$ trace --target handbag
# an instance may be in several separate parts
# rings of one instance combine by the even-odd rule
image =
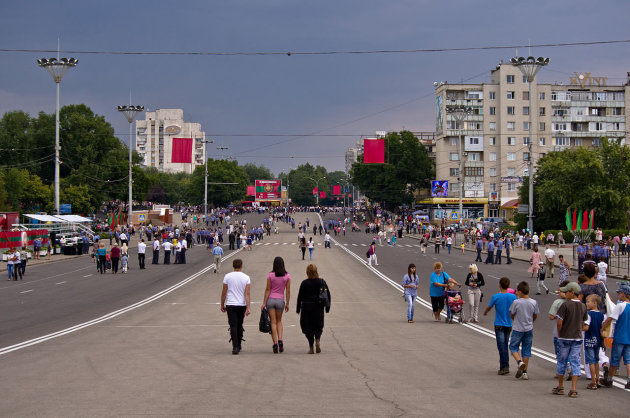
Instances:
[[[271,324],[269,314],[266,308],[262,308],[259,323],[259,331],[263,333],[271,333]]]
[[[328,296],[328,290],[326,285],[322,278],[321,280],[320,278],[320,286],[318,298],[318,303],[322,306],[326,308],[330,308],[330,300]]]
[[[366,257],[369,259],[371,255],[370,256],[370,252],[369,249],[366,253]]]

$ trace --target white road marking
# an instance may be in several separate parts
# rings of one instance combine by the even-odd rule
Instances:
[[[31,290],[28,290],[20,292],[20,294],[29,293],[29,292],[33,292],[32,288]]]
[[[413,245],[407,244],[404,245],[407,247],[413,247]]]
[[[274,245],[278,245],[281,243],[276,243],[278,242],[274,243],[272,244]]]
[[[84,278],[92,276],[94,274],[90,274],[82,276]]]
[[[352,246],[359,246],[357,244],[353,243],[352,242]]]
[[[271,243],[266,243],[263,245],[268,246],[266,245],[271,245]],[[257,243],[257,245],[258,245],[258,244]]]
[[[286,243],[282,243],[283,246],[289,244],[285,242]]]
[[[102,316],[86,322],[78,324],[62,330],[29,340],[9,346],[0,348],[0,355],[2,355],[44,342],[61,336],[66,335],[103,322],[129,312],[161,298],[169,294],[192,281],[200,277],[204,274],[214,269],[215,265],[211,264],[178,283],[147,298],[121,309],[109,313]],[[221,259],[223,261],[237,255],[241,250],[240,248]]]
[[[66,282],[67,281],[64,281],[56,283],[56,285],[65,284]]]

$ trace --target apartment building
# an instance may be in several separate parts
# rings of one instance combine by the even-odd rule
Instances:
[[[206,159],[205,135],[199,123],[185,122],[182,109],[159,109],[153,112],[145,111],[145,120],[136,120],[136,150],[143,160],[143,165],[147,167],[154,167],[161,171],[175,173],[179,172],[192,173],[197,165],[203,165]]]
[[[605,138],[627,139],[630,120],[630,72],[624,85],[609,85],[607,78],[594,76],[589,73],[576,73],[565,80],[551,84],[532,83],[532,96],[530,105],[529,85],[519,69],[509,63],[500,63],[491,73],[491,82],[482,84],[457,84],[441,83],[436,86],[436,180],[449,180],[449,196],[427,200],[436,217],[447,217],[458,209],[460,182],[462,182],[463,218],[485,216],[511,218],[518,204],[518,190],[528,172],[530,157],[535,170],[537,161],[547,153],[580,146],[595,147]],[[461,123],[446,110],[453,106],[467,106],[473,111]],[[458,141],[461,145],[463,172],[460,173],[460,157]],[[529,145],[531,140],[531,156]]]

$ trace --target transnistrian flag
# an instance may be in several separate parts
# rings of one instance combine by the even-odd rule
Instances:
[[[567,230],[571,230],[572,223],[571,220],[570,209],[567,209],[565,217],[565,222],[567,229]]]
[[[340,195],[341,193],[341,186],[339,185],[333,185],[333,195]]]
[[[316,196],[318,192],[318,187],[315,187],[312,192],[313,195]]]
[[[589,227],[590,229],[594,229],[594,213],[595,209],[592,209],[590,213],[590,222]]]
[[[247,186],[247,196],[254,196],[256,191],[256,187],[254,186]]]

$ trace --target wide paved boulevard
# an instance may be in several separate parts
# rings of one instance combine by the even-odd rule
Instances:
[[[587,380],[580,379],[578,399],[551,395],[555,371],[551,323],[546,316],[554,295],[535,296],[542,308],[534,333],[534,354],[528,372],[530,381],[516,380],[513,375],[497,377],[498,355],[493,337],[493,312],[478,324],[460,326],[434,322],[427,306],[429,273],[435,260],[443,261],[447,272],[462,282],[473,255],[459,253],[434,255],[432,247],[422,256],[416,239],[400,239],[396,247],[377,247],[379,267],[367,267],[365,253],[372,237],[360,231],[335,238],[331,249],[324,249],[322,236],[317,235],[313,261],[331,288],[332,306],[322,338],[322,354],[310,355],[295,312],[295,300],[309,260],[302,261],[297,244],[297,231],[280,223],[280,233],[256,243],[252,251],[226,252],[221,273],[229,271],[234,257],[244,260],[244,270],[252,279],[252,315],[246,319],[244,349],[238,357],[231,354],[226,316],[219,309],[222,275],[213,273],[212,259],[201,245],[189,250],[187,265],[151,265],[149,256],[146,270],[138,270],[134,251],[130,258],[132,268],[128,275],[99,275],[91,258],[85,257],[28,268],[25,281],[0,284],[0,416],[100,416],[167,415],[192,416],[229,415],[290,416],[313,415],[358,416],[440,415],[455,416],[627,416],[629,395],[618,383],[625,381],[625,372],[612,389],[586,390]],[[285,314],[285,353],[272,354],[270,336],[258,332],[258,316],[268,274],[275,256],[282,256],[294,280],[289,313]],[[482,310],[498,287],[499,277],[511,277],[513,285],[528,277],[526,264],[518,261],[511,265],[479,266],[486,279]],[[417,265],[421,280],[414,324],[406,323],[406,306],[399,283],[410,261]],[[320,222],[317,213],[298,214],[300,221]],[[249,215],[248,225],[263,219],[257,215]]]

